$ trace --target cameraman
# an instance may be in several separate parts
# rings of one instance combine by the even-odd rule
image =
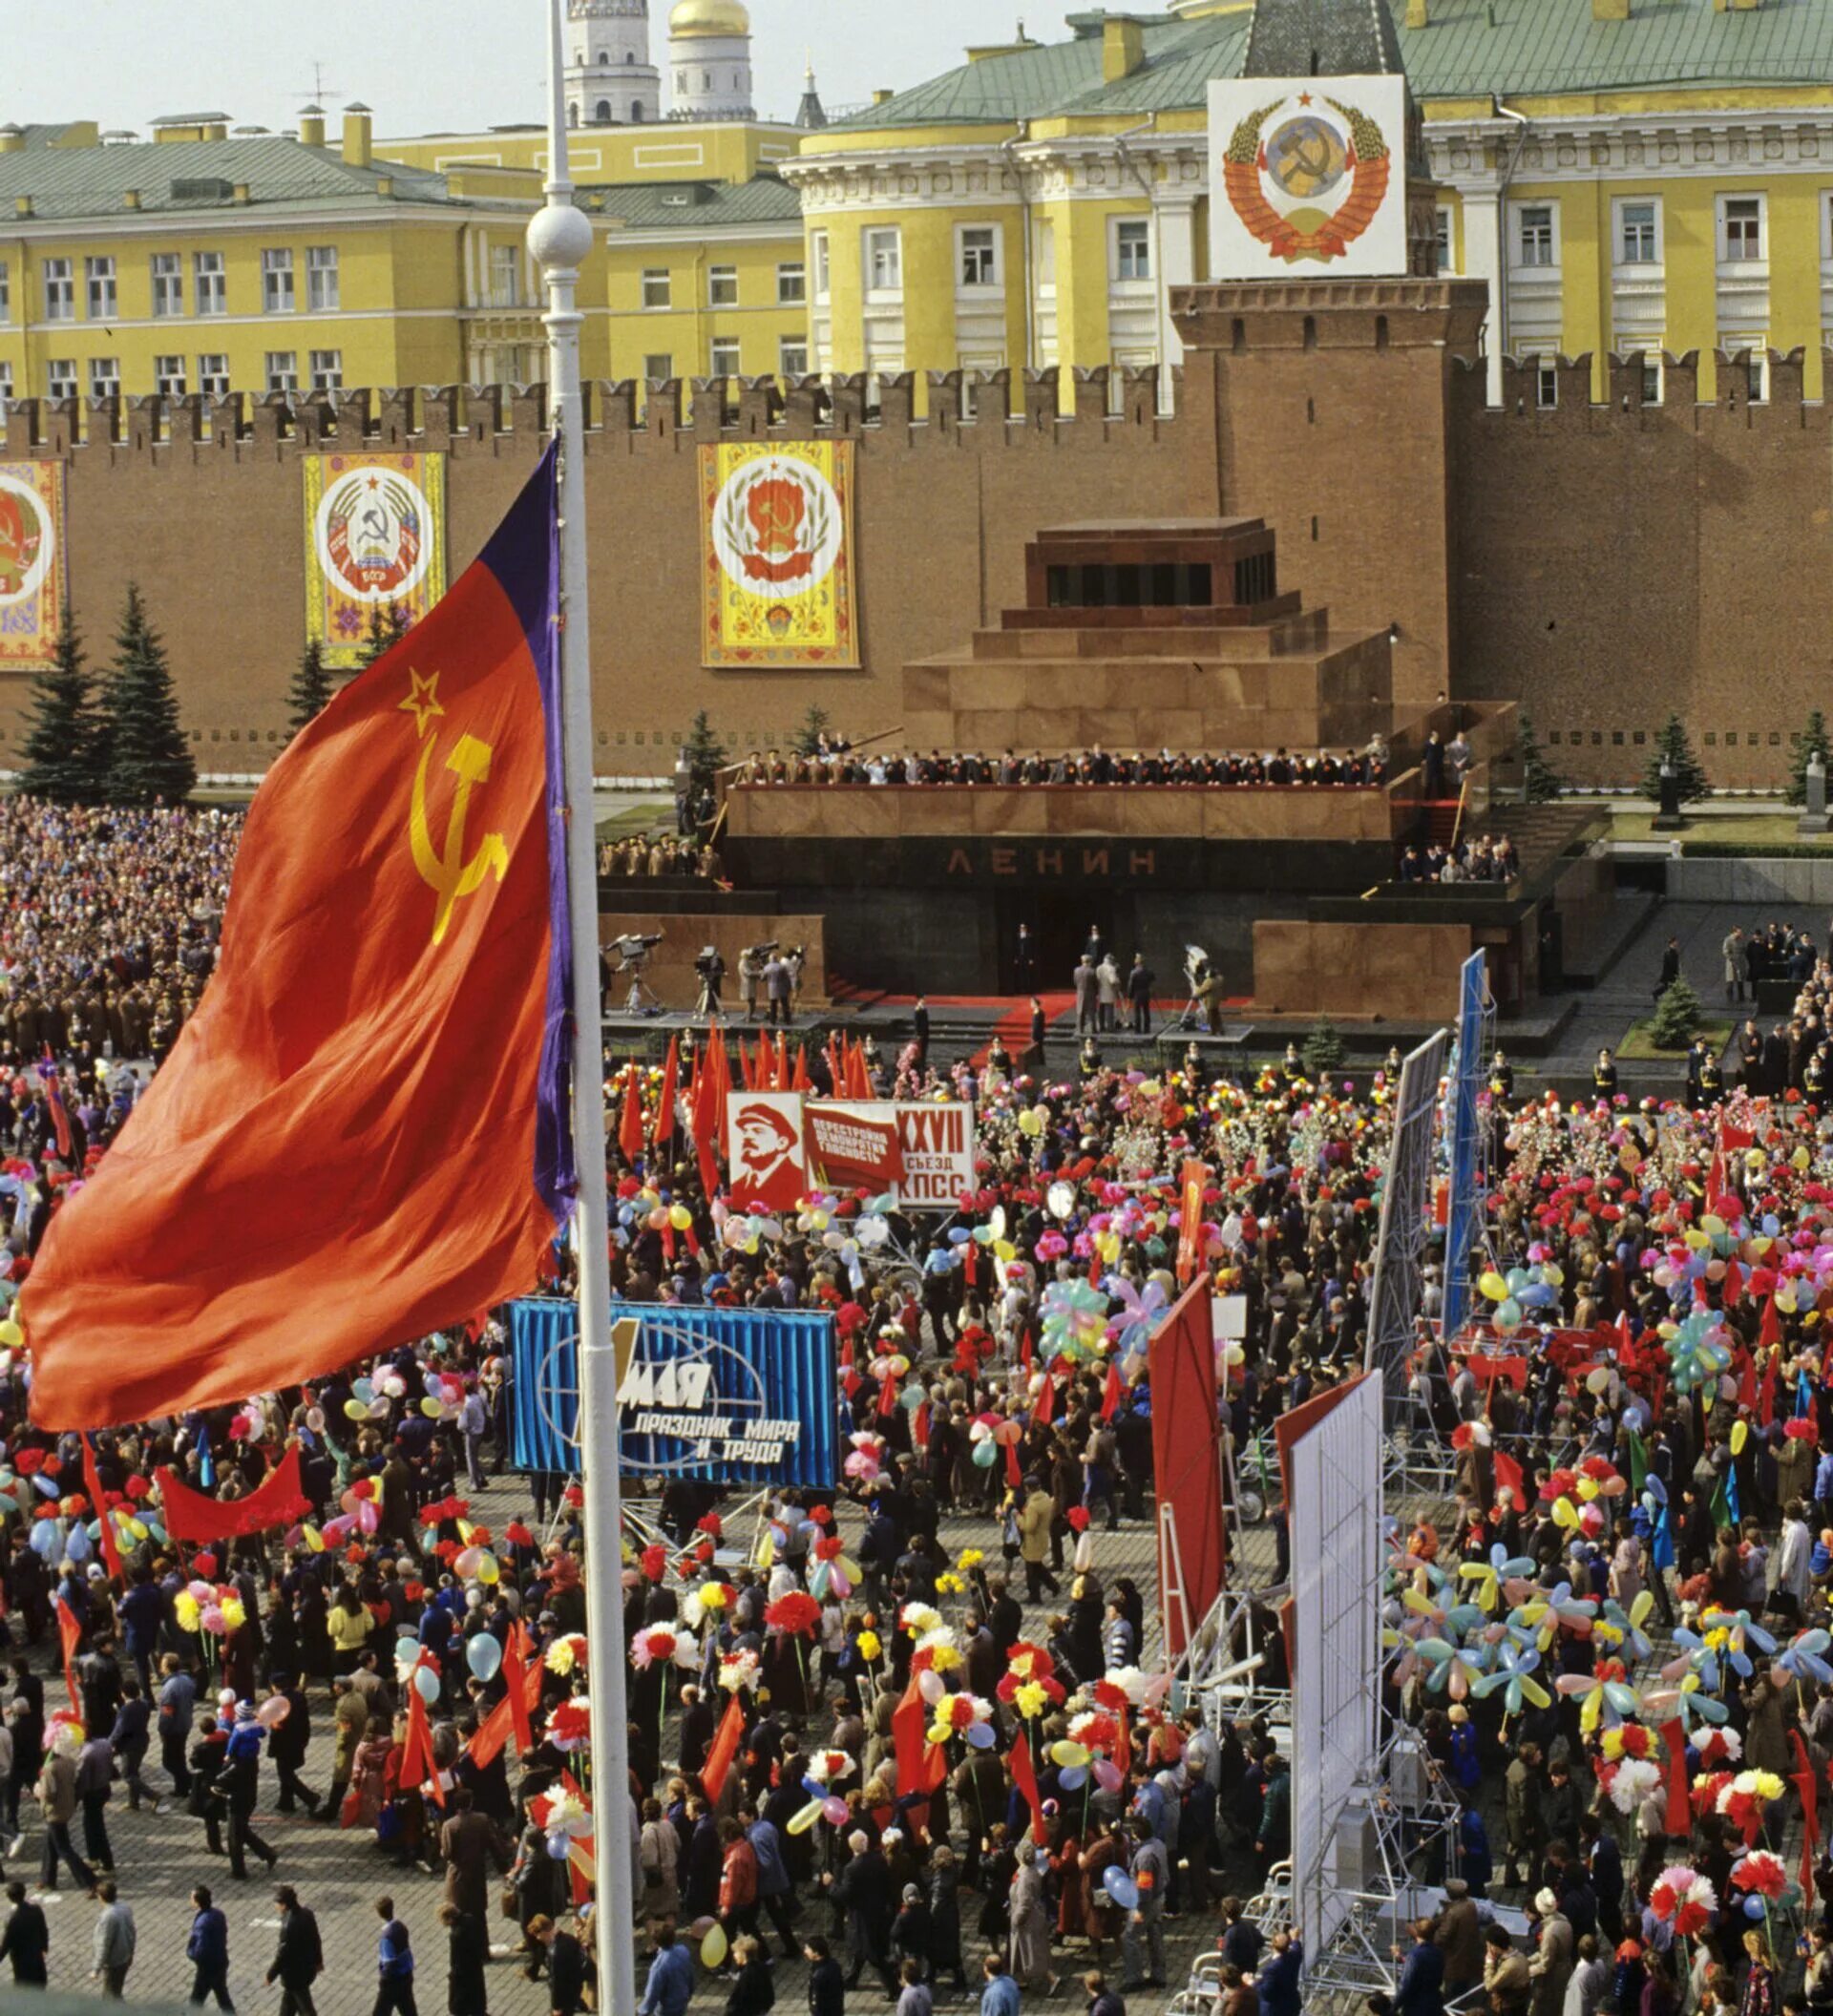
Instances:
[[[765,962],[762,948],[748,945],[741,951],[739,973],[745,1003],[747,1022],[757,1020],[759,1012],[759,996],[764,977]]]

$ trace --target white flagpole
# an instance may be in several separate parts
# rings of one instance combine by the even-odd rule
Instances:
[[[598,2007],[603,2016],[634,2016],[636,1927],[627,1794],[629,1776],[616,1373],[609,1320],[606,1170],[594,821],[592,704],[589,648],[578,279],[593,242],[592,226],[572,200],[563,82],[561,0],[545,0],[549,18],[550,156],[544,205],[528,225],[528,249],[543,270],[548,298],[549,393],[559,442],[560,657],[574,1015],[573,1120],[579,1187],[573,1230],[579,1271],[579,1455],[583,1486],[598,1915]]]

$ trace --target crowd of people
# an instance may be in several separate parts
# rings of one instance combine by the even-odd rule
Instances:
[[[1321,788],[1379,787],[1387,782],[1390,753],[1379,736],[1361,749],[1296,751],[1282,747],[1259,752],[1109,751],[1098,744],[1085,750],[1022,755],[1010,746],[995,755],[970,751],[900,751],[839,746],[809,752],[769,750],[749,755],[731,773],[730,783],[740,786],[810,785],[1133,785],[1214,788],[1239,786]]]
[[[485,2016],[495,1919],[555,2011],[580,2007],[599,1937],[591,1880],[604,1855],[629,1855],[639,1923],[643,2016],[768,2010],[792,1957],[815,2016],[837,2016],[865,1982],[913,2016],[963,1992],[1002,2016],[1079,1977],[1099,2016],[1174,1986],[1198,1949],[1221,2016],[1297,2016],[1307,1963],[1278,1875],[1291,1847],[1291,1768],[1265,1705],[1219,1718],[1171,1693],[1152,1588],[1123,1553],[1156,1515],[1148,1337],[1176,1283],[1185,1160],[1207,1165],[1197,1264],[1242,1314],[1216,1363],[1233,1461],[1272,1505],[1273,1580],[1286,1573],[1273,1424],[1360,1368],[1393,1106],[1392,1071],[1314,1082],[1295,1052],[1236,1081],[1187,1063],[1156,1078],[1094,1063],[1075,1082],[905,1053],[898,1089],[977,1102],[977,1185],[949,1214],[892,1221],[894,1266],[852,1235],[869,1200],[834,1193],[766,1221],[705,1189],[683,1083],[674,1147],[613,1158],[613,1286],[637,1303],[824,1310],[832,1319],[849,1454],[831,1488],[778,1493],[742,1524],[710,1488],[678,1481],[631,1493],[660,1537],[633,1534],[622,1569],[631,1781],[612,1784],[583,1747],[593,1670],[578,1485],[537,1474],[532,1513],[501,1481],[515,1396],[500,1312],[287,1392],[88,1438],[35,1430],[19,1331],[0,1317],[0,1528],[8,1676],[0,1685],[0,1845],[39,1876],[11,1892],[0,1954],[22,1985],[46,1979],[44,1891],[67,1878],[95,1896],[93,1972],[118,1992],[136,1962],[135,1870],[112,1852],[110,1802],[160,1803],[154,1837],[234,1891],[288,1846],[263,1812],[312,1813],[377,1870],[374,1956],[322,1939],[291,1869],[268,1980],[306,2012],[320,1968],[373,1982],[378,2009],[415,2006],[402,1885],[440,1882],[451,2016]],[[1833,1376],[1819,1340],[1833,1296],[1833,1119],[1809,1099],[1628,1105],[1598,1098],[1485,1105],[1493,1175],[1470,1334],[1422,1344],[1409,1375],[1420,1424],[1454,1454],[1452,1499],[1401,1506],[1383,1589],[1383,1714],[1414,1725],[1458,1809],[1423,1873],[1443,1898],[1394,1956],[1393,2009],[1422,2016],[1479,1987],[1499,2016],[1680,2016],[1833,2007],[1823,1838],[1833,1720],[1826,1597],[1833,1567]],[[11,1304],[65,1188],[109,1140],[107,1116],[79,1152],[32,1053],[8,1057],[10,1215],[0,1303]],[[180,945],[207,876],[175,907],[145,873],[99,871],[101,922],[68,920],[35,956],[102,963],[115,941]],[[234,1954],[216,1881],[200,1881],[190,1925],[193,2000],[229,2004]],[[1276,1630],[1260,1682],[1271,1697],[1288,1679]],[[161,926],[135,931],[137,883]]]
[[[716,882],[722,879],[724,872],[717,850],[709,842],[647,832],[602,843],[599,850],[599,873],[603,879],[685,877]]]
[[[1520,873],[1519,852],[1512,838],[1506,834],[1493,836],[1487,833],[1443,845],[1436,843],[1407,845],[1401,852],[1397,878],[1403,883],[1428,882],[1448,883],[1509,883]]]

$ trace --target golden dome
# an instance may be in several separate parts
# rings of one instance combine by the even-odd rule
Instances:
[[[751,32],[748,9],[738,0],[678,0],[669,16],[668,32],[671,39],[687,39],[706,37],[746,37]]]

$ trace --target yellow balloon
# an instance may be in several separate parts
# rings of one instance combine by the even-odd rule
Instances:
[[[420,1410],[425,1417],[432,1419],[439,1418],[443,1411],[442,1402],[431,1396],[425,1396],[420,1402]]]
[[[488,1586],[494,1586],[499,1581],[500,1567],[495,1555],[485,1552],[480,1557],[477,1571],[477,1580]]]
[[[344,1403],[344,1410],[347,1418],[355,1421],[368,1418],[368,1409],[364,1402],[351,1397]]]
[[[0,1346],[9,1349],[16,1349],[24,1344],[24,1334],[20,1325],[13,1318],[9,1317],[0,1321]]]
[[[309,1551],[319,1553],[324,1551],[325,1544],[320,1531],[314,1526],[308,1524],[302,1527],[302,1533]]]
[[[1090,1753],[1084,1745],[1069,1739],[1063,1739],[1052,1744],[1050,1754],[1053,1760],[1059,1767],[1067,1768],[1085,1766],[1090,1760]]]
[[[1499,1302],[1506,1298],[1508,1292],[1506,1279],[1498,1272],[1492,1270],[1483,1273],[1478,1284],[1480,1292],[1487,1300]]]
[[[725,1961],[727,1951],[727,1938],[723,1926],[716,1922],[704,1936],[700,1950],[700,1958],[703,1965],[709,1970],[717,1969]]]
[[[1700,1220],[1700,1229],[1705,1233],[1714,1237],[1724,1234],[1727,1228],[1722,1218],[1715,1214],[1707,1214]]]
[[[1598,1494],[1598,1485],[1594,1479],[1588,1475],[1580,1478],[1577,1483],[1578,1495],[1582,1501],[1589,1502],[1596,1498]]]
[[[1552,1516],[1555,1522],[1566,1528],[1575,1528],[1579,1522],[1579,1516],[1570,1500],[1562,1497],[1554,1502],[1551,1508]]]
[[[1741,1418],[1733,1423],[1730,1433],[1730,1446],[1734,1457],[1742,1453],[1748,1439],[1748,1422]]]
[[[786,1824],[786,1831],[792,1836],[797,1836],[808,1832],[821,1814],[823,1801],[817,1799],[811,1801],[790,1817]]]
[[[1021,1130],[1030,1137],[1040,1137],[1044,1130],[1045,1123],[1043,1113],[1035,1108],[1027,1108],[1020,1113],[1019,1124]]]
[[[1653,1609],[1654,1601],[1653,1590],[1645,1587],[1640,1591],[1632,1604],[1629,1613],[1633,1627],[1639,1628]]]
[[[669,1211],[670,1226],[677,1231],[685,1231],[690,1228],[692,1223],[692,1212],[684,1205],[678,1203],[671,1206]]]

